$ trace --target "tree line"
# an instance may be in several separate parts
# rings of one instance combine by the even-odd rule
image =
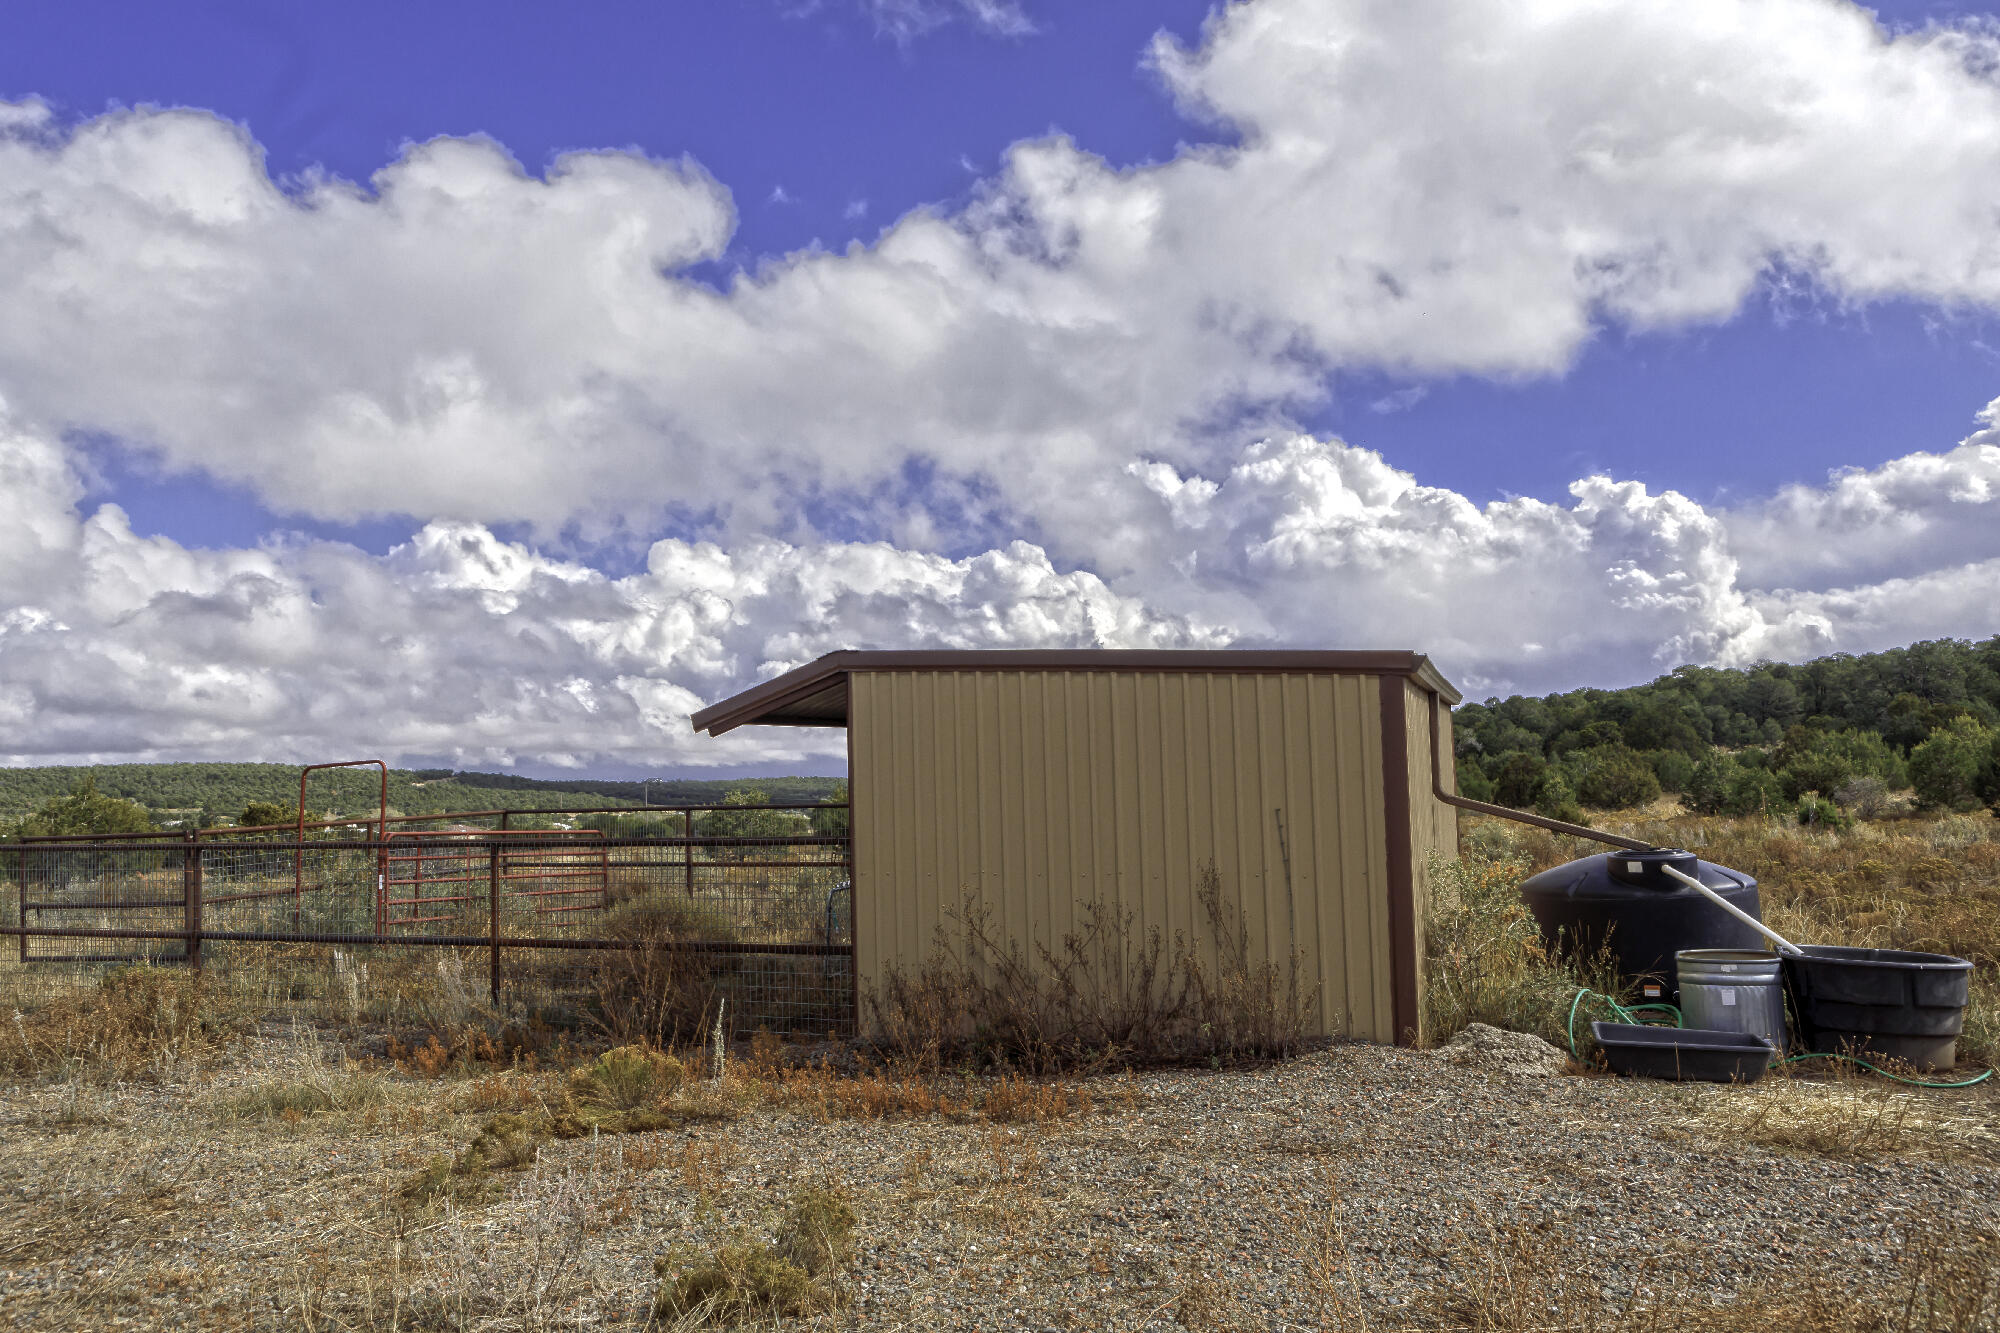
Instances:
[[[438,770],[438,774],[461,786],[513,791],[562,791],[607,798],[604,803],[625,799],[640,805],[678,805],[707,806],[725,803],[730,793],[742,786],[742,780],[685,779],[671,778],[616,780],[590,779],[533,779],[514,775]],[[824,801],[835,786],[845,786],[842,779],[828,777],[788,776],[748,779],[773,804],[806,804]]]
[[[0,817],[21,815],[88,782],[98,793],[131,801],[155,811],[230,818],[251,802],[290,807],[298,802],[299,766],[267,763],[192,762],[0,768]],[[581,805],[715,805],[746,780],[665,779],[639,780],[546,779],[445,769],[390,769],[390,803],[399,813],[443,814],[501,807],[552,808]],[[310,775],[307,801],[316,810],[355,814],[377,808],[381,782],[375,769],[326,769]],[[768,794],[773,804],[821,802],[841,779],[793,776],[747,779]]]
[[[1939,639],[1868,655],[1835,654],[1801,664],[1765,663],[1737,669],[1684,666],[1647,684],[1618,690],[1582,689],[1538,698],[1521,695],[1462,705],[1454,715],[1459,789],[1469,796],[1574,819],[1584,809],[1626,809],[1670,792],[1698,814],[1781,813],[1812,823],[1878,814],[1891,793],[1908,791],[1918,808],[1961,811],[1989,807],[2000,813],[2000,635],[1980,642]]]
[[[298,818],[298,768],[271,764],[157,764],[49,767],[0,771],[0,837],[82,833],[125,834],[177,829],[291,824]],[[390,770],[389,811],[397,815],[447,815],[502,807],[551,811],[551,816],[517,820],[517,827],[545,826],[564,808],[583,804],[629,807],[635,814],[590,816],[579,821],[613,836],[680,836],[679,815],[647,815],[641,802],[586,787],[582,792],[555,784],[470,786],[425,770]],[[845,802],[844,779],[758,779],[758,785],[705,781],[674,784],[676,803],[732,807],[697,820],[696,832],[705,836],[769,837],[845,828],[845,810],[789,812],[737,808],[770,804]],[[309,776],[307,821],[373,815],[380,807],[381,783],[376,771],[325,770]],[[653,804],[666,803],[656,790]]]

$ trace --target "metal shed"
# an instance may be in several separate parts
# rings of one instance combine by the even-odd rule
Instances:
[[[1286,960],[1297,942],[1306,981],[1318,981],[1322,1032],[1406,1043],[1418,1036],[1428,859],[1455,853],[1455,815],[1442,798],[1453,782],[1448,730],[1458,693],[1420,653],[1344,651],[837,651],[694,714],[694,728],[717,736],[742,725],[844,726],[848,736],[856,982],[868,988],[891,966],[914,968],[929,954],[937,927],[968,893],[980,895],[1010,939],[1053,943],[1074,926],[1081,904],[1102,900],[1132,913],[1139,928],[1200,939],[1195,877],[1212,860],[1226,892],[1240,904],[1253,963]]]

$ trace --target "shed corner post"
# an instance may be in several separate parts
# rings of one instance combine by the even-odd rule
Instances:
[[[1415,880],[1405,676],[1384,673],[1379,680],[1391,976],[1391,1018],[1396,1045],[1415,1046],[1421,1038],[1420,986],[1415,898]]]
[[[848,716],[844,730],[844,745],[847,771],[847,837],[845,853],[848,886],[849,944],[849,976],[850,1036],[858,1040],[863,1035],[861,971],[861,916],[859,908],[861,897],[856,850],[860,825],[856,817],[858,785],[854,762],[855,709],[854,704],[853,672],[847,675]]]

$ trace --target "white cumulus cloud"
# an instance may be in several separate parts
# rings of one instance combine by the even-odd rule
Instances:
[[[11,762],[166,756],[308,758],[364,744],[397,755],[442,756],[467,764],[543,763],[718,764],[839,749],[838,740],[808,733],[707,740],[691,735],[687,715],[725,692],[839,648],[895,645],[1105,647],[1197,646],[1221,642],[1219,632],[1149,609],[1085,571],[1058,571],[1041,550],[1022,542],[957,560],[870,543],[753,542],[733,550],[669,539],[652,544],[644,570],[619,579],[502,539],[477,523],[432,522],[381,558],[341,543],[288,538],[251,549],[208,551],[136,535],[116,505],[80,512],[81,485],[45,441],[0,422],[0,471],[8,480],[0,575],[9,608],[0,617],[0,756]]]
[[[201,110],[136,108],[69,123],[35,99],[0,109],[0,755],[319,755],[357,743],[472,762],[719,762],[791,754],[810,734],[695,742],[684,721],[698,703],[836,646],[1275,643],[1426,648],[1474,690],[1622,682],[1688,659],[1729,663],[1991,630],[2000,569],[2000,418],[1963,442],[1725,508],[1605,475],[1578,479],[1567,495],[1478,504],[1354,443],[1300,432],[1293,419],[1347,371],[1391,374],[1403,407],[1439,376],[1559,376],[1598,331],[1724,322],[1773,285],[1841,304],[2000,305],[2000,34],[1981,26],[1892,34],[1837,0],[1504,0],[1451,7],[1396,0],[1244,0],[1218,10],[1191,46],[1161,37],[1147,56],[1168,95],[1210,134],[1160,162],[1117,168],[1061,134],[1014,145],[961,206],[912,210],[869,245],[772,257],[716,283],[736,223],[733,196],[695,161],[578,151],[531,171],[484,138],[410,144],[369,180],[273,179],[249,131]],[[382,557],[301,537],[212,552],[137,533],[116,507],[91,508],[72,441],[82,436],[250,489],[274,512],[338,521],[415,514],[411,540]],[[884,25],[961,18],[1000,32],[1029,18],[1006,0],[871,1]],[[554,533],[584,552],[600,537],[648,547],[647,568],[619,579],[547,552]]]
[[[718,536],[801,528],[801,499],[860,514],[913,461],[981,490],[980,540],[1030,532],[1069,559],[1098,559],[1098,533],[1120,533],[1091,487],[1141,453],[1214,468],[1242,439],[1215,422],[1243,410],[1281,413],[1324,392],[1328,374],[1364,366],[1405,376],[1558,374],[1602,324],[1649,327],[1728,319],[1762,283],[1803,283],[1839,302],[1900,298],[1991,305],[2000,294],[2000,39],[1981,28],[1887,35],[1859,8],[1826,0],[1720,0],[1712,4],[1524,0],[1442,7],[1383,0],[1254,0],[1220,10],[1191,49],[1162,38],[1150,58],[1179,104],[1221,126],[1227,145],[1192,145],[1163,163],[1117,169],[1062,136],[1017,144],[962,210],[911,212],[872,245],[774,258],[716,291],[688,273],[724,253],[734,223],[729,193],[693,163],[575,152],[532,174],[489,141],[415,144],[365,184],[316,177],[281,188],[244,130],[198,111],[131,110],[57,127],[38,103],[16,108],[0,131],[0,390],[29,420],[116,435],[166,461],[252,485],[272,508],[333,519],[401,512],[468,520],[648,527],[663,514],[716,516]]]

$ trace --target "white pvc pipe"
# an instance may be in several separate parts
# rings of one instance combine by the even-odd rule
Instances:
[[[1781,951],[1794,956],[1802,956],[1804,951],[1778,934],[1758,919],[1743,911],[1695,878],[1669,865],[1662,865],[1661,869],[1667,874],[1694,889],[1729,914],[1773,941]]]

